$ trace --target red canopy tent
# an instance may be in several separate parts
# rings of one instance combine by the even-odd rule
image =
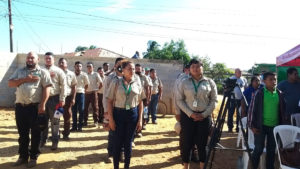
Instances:
[[[298,70],[299,72],[300,68],[300,43],[299,45],[295,47],[281,55],[276,58],[276,64],[277,68],[278,80],[279,81],[286,79],[286,70],[290,67],[296,67]]]

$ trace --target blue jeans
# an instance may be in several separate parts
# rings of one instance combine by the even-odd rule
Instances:
[[[150,103],[148,107],[148,117],[147,121],[149,121],[149,115],[151,114],[152,123],[153,122],[157,121],[156,120],[156,116],[157,112],[158,102],[159,94],[153,94],[151,97],[151,99]]]
[[[260,157],[263,152],[263,150],[265,146],[265,137],[267,137],[267,141],[266,150],[267,151],[266,158],[266,169],[274,169],[275,153],[276,145],[274,137],[273,132],[274,127],[263,126],[259,134],[254,134],[254,141],[255,147],[252,155],[253,161],[253,165],[254,169],[257,169],[260,161]]]
[[[235,110],[238,114],[238,110],[241,105],[241,100],[235,99],[231,99],[230,104],[229,110],[228,113],[228,117],[227,121],[228,129],[233,129],[234,125],[233,124],[233,117]],[[237,119],[238,116],[236,116],[236,123],[236,127],[238,127],[239,121],[239,119]]]
[[[83,93],[76,93],[75,103],[72,108],[72,118],[73,120],[72,129],[81,129],[83,124],[83,116],[84,108],[85,94]],[[77,112],[79,112],[79,124],[77,124]]]
[[[114,167],[115,169],[119,169],[120,154],[123,144],[124,146],[124,156],[125,154],[124,168],[129,168],[132,149],[132,141],[136,127],[138,119],[138,110],[139,109],[135,108],[128,110],[118,108],[114,108],[113,113],[113,117],[115,121],[116,127],[116,129],[113,134],[113,157]]]

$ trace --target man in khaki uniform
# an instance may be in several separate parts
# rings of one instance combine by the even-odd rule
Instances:
[[[112,81],[115,79],[122,78],[122,73],[119,69],[118,71],[118,67],[123,59],[124,58],[118,58],[115,60],[114,71],[114,72],[107,76],[104,81],[103,84],[103,99],[104,117],[104,122],[103,124],[105,128],[108,127],[108,117],[107,102],[107,98],[105,97],[108,93],[108,90],[110,86]],[[113,153],[113,131],[111,130],[109,130],[108,141],[108,148],[107,146],[108,154],[105,162],[108,163],[110,163],[114,160],[112,159]]]
[[[84,126],[87,126],[88,117],[89,111],[88,112],[89,104],[93,105],[92,106],[93,112],[93,118],[95,127],[98,127],[99,116],[98,97],[97,92],[100,88],[101,90],[102,84],[103,82],[98,73],[93,71],[94,69],[93,63],[92,62],[88,62],[87,64],[87,68],[88,72],[87,74],[90,82],[86,91],[85,96],[84,118]]]
[[[36,161],[40,152],[39,150],[40,136],[41,133],[36,122],[38,115],[45,114],[45,105],[50,93],[51,79],[49,74],[46,70],[39,68],[38,63],[39,59],[37,54],[33,52],[28,52],[26,59],[26,66],[15,71],[15,72],[10,78],[8,82],[9,87],[17,87],[16,93],[15,110],[16,122],[19,135],[19,158],[15,164],[14,162],[14,166],[18,166],[27,163],[27,167],[33,167],[36,165]],[[28,150],[29,142],[31,142],[31,150]],[[29,133],[31,133],[31,141],[29,139]],[[28,163],[28,158],[30,155],[30,160]]]
[[[152,68],[150,70],[150,77],[152,81],[153,86],[152,87],[151,100],[149,106],[149,116],[151,113],[152,122],[153,124],[157,124],[156,117],[157,111],[158,101],[161,100],[163,89],[163,85],[161,81],[157,76],[156,74],[156,70]],[[149,122],[149,118],[148,116],[148,120]]]
[[[105,87],[101,87],[98,91],[97,94],[98,92],[98,99],[99,115],[99,123],[102,123],[104,118],[104,114],[103,101],[103,88]],[[103,82],[104,82],[104,81],[106,77],[104,74],[104,71],[102,67],[99,67],[97,70],[98,73]]]
[[[63,70],[66,76],[66,84],[67,82],[66,89],[66,97],[67,95],[65,102],[63,118],[64,116],[64,131],[62,132],[64,141],[65,140],[69,140],[70,128],[70,121],[72,114],[71,106],[75,104],[76,90],[76,86],[77,82],[76,78],[75,73],[69,70],[68,69],[67,60],[64,58],[60,58],[58,63],[60,68]]]
[[[86,73],[84,72],[82,72],[82,64],[80,61],[76,61],[75,64],[74,69],[75,67],[75,73],[77,82],[76,89],[76,94],[75,103],[72,108],[72,118],[73,122],[71,132],[77,131],[82,132],[84,109],[85,91],[87,90],[89,83],[88,77]],[[77,123],[77,112],[79,112],[79,123]]]
[[[148,111],[148,107],[147,107],[150,102],[150,96],[151,98],[150,92],[150,88],[152,85],[146,75],[142,74],[142,66],[140,64],[136,64],[135,67],[136,72],[135,70],[136,76],[137,74],[140,79],[143,87],[144,92],[147,98],[143,99],[143,105],[144,109],[143,114],[143,128],[145,131],[145,125],[146,125],[145,121],[147,117]],[[140,132],[136,134],[138,135],[136,136],[140,137],[142,136],[142,132]]]
[[[50,119],[51,123],[52,143],[51,150],[56,150],[58,146],[59,136],[59,124],[60,120],[61,119],[53,117],[56,110],[56,107],[59,103],[59,107],[63,107],[65,103],[66,93],[66,77],[64,72],[58,67],[54,65],[54,57],[52,52],[47,52],[44,57],[45,61],[45,67],[46,69],[50,74],[53,85],[50,90],[50,96],[46,104],[46,114],[49,119]],[[42,133],[41,147],[43,147],[46,143],[46,141],[48,137],[48,126]]]

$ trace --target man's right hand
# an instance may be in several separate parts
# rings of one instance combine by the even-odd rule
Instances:
[[[36,82],[40,79],[39,78],[38,76],[34,76],[30,74],[25,78],[25,81],[30,83],[31,82]]]
[[[38,110],[38,114],[44,114],[45,112],[45,105],[40,104]]]
[[[112,118],[110,121],[109,119],[109,126],[112,131],[115,131],[116,125],[115,126],[115,122]]]

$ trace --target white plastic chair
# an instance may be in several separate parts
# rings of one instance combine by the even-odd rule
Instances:
[[[277,139],[277,135],[279,135],[282,146],[288,148],[292,148],[294,145],[290,143],[299,142],[300,142],[300,139],[298,138],[300,134],[300,128],[295,126],[287,125],[280,125],[276,127],[275,126],[273,133],[274,133],[275,143],[276,141],[277,151],[279,148],[279,144],[278,146],[279,140]],[[280,164],[280,167],[283,169],[297,169],[282,164],[281,161],[280,155],[280,151],[278,151],[278,156]]]
[[[243,145],[243,138],[242,131],[240,127],[240,126],[238,127],[240,128],[237,138],[237,145],[235,146],[239,147],[240,145],[241,140]],[[247,117],[244,117],[240,120],[242,121],[243,129],[246,130],[247,121]]]
[[[254,141],[254,134],[250,128],[248,128],[248,144],[250,149],[254,150],[255,146]],[[266,167],[265,159],[266,157],[266,148],[264,148],[263,153],[260,158],[260,169],[265,169]],[[248,168],[248,164],[249,160],[248,152],[244,151],[246,152],[243,152],[243,169],[247,169]],[[242,142],[242,146],[246,151],[246,145],[245,147],[244,142]],[[247,122],[247,118],[245,117],[246,118],[246,122]],[[242,121],[244,119],[243,117]],[[244,126],[244,123],[243,124]]]
[[[292,114],[291,117],[291,124],[294,126],[300,127],[300,113],[295,113],[297,114]]]

